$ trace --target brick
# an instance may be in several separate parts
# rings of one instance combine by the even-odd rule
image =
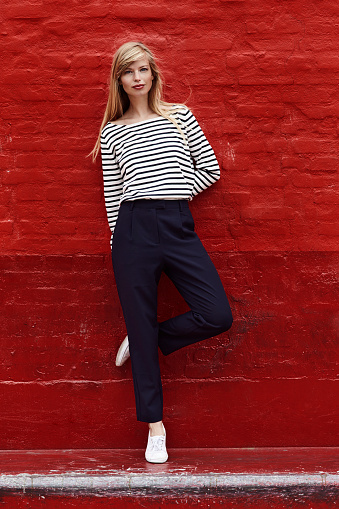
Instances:
[[[281,75],[277,75],[276,73],[271,73],[269,74],[259,70],[256,72],[251,69],[248,71],[240,74],[238,79],[240,86],[249,86],[286,85],[295,83],[291,75],[285,73]]]
[[[338,131],[337,118],[333,116],[331,116],[321,120],[317,125],[314,125],[314,132],[324,137],[324,136],[329,138],[331,137],[335,137]],[[315,122],[313,119],[312,121],[313,125]]]
[[[222,125],[218,126],[218,132],[219,130],[221,134],[239,134],[243,133],[245,128],[246,122],[236,119],[230,119],[226,118],[221,124]]]
[[[3,220],[7,220],[6,221],[10,219],[11,212],[11,208],[12,208],[10,203],[7,203],[3,205],[0,205],[0,216]]]
[[[2,189],[1,196],[1,205],[5,206],[9,206],[11,204],[12,198],[12,190],[10,189]],[[0,216],[1,218],[1,214]]]
[[[48,187],[46,190],[45,195],[48,201],[65,201],[71,199],[74,194],[74,190],[66,186],[64,187],[58,187],[54,186],[52,187]]]
[[[60,85],[64,88],[70,87],[76,90],[79,85],[92,86],[96,86],[101,79],[97,77],[96,73],[88,73],[88,70],[84,70],[80,67],[77,73],[65,73],[58,77],[58,81]],[[108,79],[102,81],[105,85]],[[70,105],[74,105],[71,102]]]
[[[323,236],[319,235],[317,238],[317,250],[330,253],[333,252],[337,252],[339,243],[337,238],[330,238],[327,236]],[[314,250],[314,245],[315,241],[314,239],[314,235],[311,235],[307,237],[302,237],[298,239],[298,247],[301,251],[305,251],[305,252]]]
[[[322,222],[318,227],[318,231],[320,235],[324,235],[330,237],[338,237],[339,235],[339,221],[335,221],[337,222]],[[338,249],[339,247],[339,239],[338,241]]]
[[[230,232],[237,237],[240,242],[241,239],[244,244],[249,241],[247,245],[255,246],[256,242],[255,237],[264,237],[270,234],[272,243],[275,235],[284,237],[287,244],[288,244],[289,232],[290,231],[288,223],[283,223],[280,216],[277,218],[269,225],[258,218],[254,218],[251,220],[245,220],[241,223],[233,221],[230,222]]]
[[[220,36],[215,37],[207,36],[209,37],[203,36],[199,36],[193,39],[186,39],[184,42],[184,48],[187,50],[197,50],[201,49],[205,50],[207,47],[209,51],[210,50],[227,50],[231,48],[233,43],[232,39],[228,37],[218,35]]]
[[[304,104],[300,106],[300,110],[309,118],[313,119],[325,119],[332,116],[337,117],[339,113],[339,104],[332,104],[324,106],[325,105],[313,105]]]
[[[293,250],[293,245],[295,244],[291,240],[287,232],[288,228],[280,228],[279,229],[277,225],[277,231],[279,232],[274,238],[272,234],[267,238],[265,235],[260,235],[260,243],[264,250],[275,252],[276,251],[288,251]],[[256,229],[252,227],[251,233],[251,237],[249,234],[239,238],[237,242],[238,249],[241,251],[252,251],[257,249],[258,241],[258,237],[256,240]]]
[[[58,173],[60,182],[64,182],[71,185],[84,185],[85,182],[88,185],[94,185],[102,189],[102,173],[101,168],[95,165],[89,164],[90,168],[87,170],[80,170],[77,168],[70,172],[70,171],[62,169]]]
[[[234,53],[229,53],[226,57],[226,66],[232,68],[232,69],[236,69],[245,65],[250,65],[252,61],[251,56],[248,54],[243,54],[245,53],[238,51],[240,52]]]
[[[210,120],[208,121],[213,123],[213,119],[221,117],[224,118],[226,117],[226,109],[224,104],[219,102],[215,101],[215,105],[211,108],[210,106],[205,108],[206,107],[202,106],[199,111],[199,118],[200,122],[199,123],[201,126],[203,130],[207,132],[207,126],[203,125],[205,124],[204,119],[208,119]]]
[[[45,216],[47,217],[54,216],[56,213],[53,211],[46,209],[44,201],[24,200],[17,202],[15,207],[16,213],[18,218],[24,218],[28,219],[35,218],[40,218]]]
[[[308,71],[302,71],[293,73],[294,78],[293,83],[299,86],[303,86],[304,85],[308,86],[310,85],[315,87],[318,86],[323,86],[327,84],[331,85],[333,83],[333,79],[331,73],[327,73],[323,70],[319,70],[315,72],[312,68]]]
[[[255,21],[251,20],[246,22],[246,31],[249,33],[272,34],[298,34],[303,30],[303,26],[301,22],[292,16],[288,14],[281,14],[274,19],[274,24],[270,18],[263,19],[263,17],[257,18]]]
[[[280,127],[281,131],[282,134],[293,135],[295,135],[299,133],[299,131],[305,127],[305,124],[301,122],[296,121],[294,122],[291,121],[285,117],[285,119],[283,122]]]
[[[11,85],[21,83],[31,83],[34,79],[38,78],[38,73],[36,70],[28,69],[15,69],[10,73],[6,73],[3,77],[3,83],[6,85]],[[6,117],[4,118],[8,118],[10,117]]]
[[[46,238],[47,232],[48,230],[46,222],[29,220],[30,221],[22,220],[17,225],[20,235],[26,236],[33,237],[40,239]]]
[[[278,139],[270,138],[270,139],[266,141],[266,148],[267,152],[279,153],[280,152],[285,153],[288,151],[289,147],[289,141],[286,141],[288,140],[282,138]]]
[[[332,147],[331,142],[325,140],[321,140],[314,138],[298,138],[291,140],[291,144],[293,149],[296,153],[313,153],[328,152]]]
[[[72,103],[63,105],[58,108],[58,115],[62,118],[68,118],[72,119],[83,118],[96,118],[96,112],[94,108],[92,108],[87,104],[70,104]]]
[[[37,133],[41,134],[43,131],[43,127],[39,122],[30,120],[32,121],[30,121],[25,122],[25,121],[20,122],[20,133],[24,134],[28,134]]]
[[[49,217],[56,217],[60,214],[61,217],[68,218],[72,217],[73,218],[95,218],[102,215],[105,215],[105,212],[103,202],[99,208],[94,206],[90,207],[85,203],[74,203],[70,204],[67,202],[63,203],[55,203],[53,211],[49,215]]]
[[[300,49],[306,51],[313,51],[321,53],[321,54],[329,52],[336,52],[337,47],[336,46],[335,36],[333,37],[331,33],[333,28],[329,17],[329,23],[323,23],[323,19],[316,18],[314,20],[309,18],[308,25],[308,30],[303,39],[300,43]],[[327,2],[326,9],[330,10],[337,7],[335,4],[331,5],[331,2]]]
[[[232,170],[233,171],[247,171],[253,164],[251,156],[246,154],[239,154],[234,152],[234,149],[230,150],[227,150],[227,155],[224,156],[222,162],[222,168],[228,171]],[[221,181],[219,185],[224,184]]]
[[[275,131],[279,123],[279,119],[269,119],[263,118],[265,119],[260,120],[253,130],[253,132],[259,132],[273,134]],[[279,143],[282,144],[284,140],[279,140]],[[268,151],[269,144],[267,145],[267,149]],[[270,142],[270,139],[267,141]]]
[[[253,206],[247,207],[243,207],[241,211],[241,215],[244,219],[263,220],[277,220],[292,219],[295,215],[295,210],[291,208],[279,206],[272,206],[270,207],[266,206],[266,207]]]
[[[126,3],[122,6],[117,5],[114,9],[114,13],[115,17],[128,20],[129,19],[140,19],[161,20],[168,17],[169,13],[168,8],[164,5],[159,5],[158,3],[148,4],[139,5],[134,3]]]
[[[30,153],[38,151],[55,151],[55,139],[51,137],[47,139],[41,139],[37,137],[35,139],[31,137],[27,136],[27,137],[22,136],[20,137],[13,137],[13,140],[11,144],[11,149],[18,150],[20,149],[21,151]]]
[[[24,19],[35,19],[46,18],[50,15],[48,7],[46,4],[42,9],[42,6],[38,4],[37,5],[31,4],[23,4],[17,5],[13,4],[7,4],[4,13],[9,19],[13,18]]]
[[[94,202],[98,203],[102,201],[103,197],[103,192],[100,184],[100,187],[94,188],[95,187],[87,188],[83,186],[84,187],[79,187],[77,191],[77,201],[80,202],[90,203]]]
[[[333,174],[315,175],[305,173],[301,173],[295,170],[291,172],[290,177],[292,184],[297,187],[307,187],[312,189],[315,188],[319,188],[328,187],[332,185],[336,185],[337,179],[336,175]]]
[[[49,52],[51,53],[46,53],[44,56],[43,62],[45,66],[49,68],[62,69],[69,69],[71,65],[72,59],[70,58],[72,57],[67,54],[66,55],[55,52],[55,53]]]
[[[41,304],[58,302],[59,303],[69,303],[74,302],[75,290],[68,289],[62,288],[45,288],[36,288],[27,293],[16,293],[15,297],[18,303],[37,303]]]
[[[316,190],[314,194],[314,199],[315,203],[320,204],[324,203],[325,204],[331,204],[335,205],[339,203],[339,194],[338,189],[332,188],[333,189],[320,190]]]
[[[82,222],[77,221],[76,231],[78,235],[82,238],[86,238],[90,235],[92,239],[94,236],[100,240],[102,236],[102,232],[108,232],[107,220],[104,216],[95,221],[91,220],[81,221]]]
[[[242,116],[257,117],[282,117],[284,114],[284,109],[283,105],[279,104],[268,104],[264,105],[252,104],[239,104],[236,108],[238,114]]]
[[[249,203],[251,195],[249,192],[239,192],[231,191],[229,194],[231,203],[235,202],[237,206],[247,206]]]
[[[74,26],[70,23],[65,23],[64,20],[56,20],[46,19],[44,22],[44,33],[48,34],[49,35],[53,35],[59,37],[65,37],[69,36],[73,34]]]
[[[309,221],[309,219],[319,221],[329,221],[333,220],[333,204],[329,204],[325,203],[316,204],[312,203],[309,207],[304,205],[305,212],[305,216]]]
[[[333,87],[315,86],[317,87],[303,86],[286,86],[281,89],[281,97],[284,102],[301,103],[310,104],[314,106],[320,105],[325,102],[328,103],[335,92],[335,90]]]
[[[308,167],[309,163],[308,162],[304,157],[298,156],[292,155],[294,156],[282,156],[281,160],[281,164],[282,168],[296,168],[300,170]]]
[[[8,170],[12,167],[14,166],[14,159],[12,155],[2,154],[0,154],[0,169],[4,170]],[[4,174],[2,172],[1,178],[2,178]]]
[[[13,221],[11,220],[7,220],[3,221],[0,221],[0,232],[3,234],[12,233],[13,231]]]
[[[39,68],[41,64],[40,62],[40,58],[38,54],[34,52],[24,52],[26,53],[21,53],[17,56],[14,59],[14,63],[16,70],[17,68],[30,69],[35,69]]]
[[[75,55],[74,55],[72,59],[72,68],[80,68],[78,67],[85,68],[94,69],[100,66],[101,62],[101,55],[99,54],[79,53]]]
[[[338,171],[338,159],[334,157],[313,157],[310,163],[309,167],[311,171],[318,172],[324,172],[337,173]]]
[[[292,73],[296,72],[305,71],[309,71],[314,70],[314,64],[315,66],[314,58],[312,54],[307,54],[307,53],[303,55],[293,55],[287,59],[286,64],[287,70]]]
[[[238,153],[250,153],[265,152],[266,150],[265,140],[251,139],[246,139],[248,140],[241,141],[236,144],[233,144],[233,149],[236,155]]]
[[[69,119],[64,120],[60,118],[50,119],[44,123],[44,129],[46,133],[55,135],[59,133],[64,133],[70,131],[72,128],[73,122]],[[60,156],[59,154],[55,154],[54,158],[59,158]]]
[[[52,235],[65,235],[67,236],[75,234],[77,230],[77,225],[75,221],[54,221],[49,224],[48,229],[48,233]]]
[[[255,175],[247,175],[246,179],[242,182],[242,186],[249,187],[266,187],[272,189],[278,187],[284,187],[288,184],[289,180],[286,176],[279,174],[273,174],[268,172],[263,175],[259,174]]]
[[[92,4],[86,5],[86,10],[85,14],[89,19],[94,18],[104,18],[110,15],[111,11],[110,6],[108,5],[104,5],[101,3],[94,3]]]
[[[86,87],[86,89],[80,90],[78,90],[75,96],[75,101],[79,102],[81,104],[87,103],[91,102],[97,104],[101,104],[105,102],[106,96],[104,91],[103,88],[100,88],[94,86],[90,88]]]
[[[281,102],[281,89],[279,88],[267,86],[263,86],[255,89],[251,94],[256,103],[260,103],[260,102],[264,103],[271,102],[275,103],[277,102]]]
[[[16,194],[17,199],[21,201],[25,201],[27,200],[29,201],[44,200],[46,195],[46,190],[44,187],[32,185],[27,184],[27,185],[21,184],[23,185],[18,186],[18,188]]]
[[[48,89],[44,87],[38,86],[29,86],[26,84],[21,86],[15,85],[9,94],[13,99],[32,102],[42,102],[46,103],[46,101],[55,101],[59,99],[55,92]],[[36,132],[36,125],[33,131]]]
[[[274,33],[269,37],[262,38],[256,34],[249,34],[244,37],[245,42],[250,45],[250,47],[256,51],[264,51],[283,54],[287,56],[295,49],[295,42],[294,38],[289,36],[289,34],[281,35],[279,37],[275,37]]]
[[[38,166],[37,162],[38,158],[35,158],[35,154],[28,154],[26,155],[18,156],[17,168],[6,171],[2,176],[3,183],[7,185],[17,185],[23,183],[32,183],[36,184],[49,182],[53,180],[53,176],[44,172],[38,172],[29,168]]]

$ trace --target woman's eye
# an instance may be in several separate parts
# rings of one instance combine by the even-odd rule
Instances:
[[[146,67],[144,68],[142,68],[141,71],[143,72],[144,71],[148,71],[148,68]]]
[[[124,74],[128,74],[132,72],[131,70],[127,70],[124,72]]]

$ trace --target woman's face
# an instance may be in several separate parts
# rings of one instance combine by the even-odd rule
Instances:
[[[119,81],[123,87],[128,96],[132,96],[136,97],[149,94],[148,93],[151,88],[153,78],[152,74],[148,59],[146,57],[141,59],[140,59],[133,62],[124,70],[121,76]]]

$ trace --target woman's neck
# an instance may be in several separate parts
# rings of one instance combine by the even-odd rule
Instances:
[[[146,119],[151,115],[155,113],[150,109],[150,108],[148,104],[148,100],[146,97],[145,100],[130,101],[130,105],[128,109],[124,114],[123,117],[125,118],[132,119],[136,121]]]

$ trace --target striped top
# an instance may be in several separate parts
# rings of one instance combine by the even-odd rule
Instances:
[[[101,135],[101,151],[104,185],[104,194],[108,220],[113,239],[114,230],[120,205],[123,201],[141,199],[185,199],[190,200],[197,194],[216,182],[220,177],[220,169],[213,150],[193,114],[188,108],[183,106],[172,114],[185,135],[186,144],[178,129],[173,123],[161,116],[127,125],[118,125],[109,122],[103,129]]]

